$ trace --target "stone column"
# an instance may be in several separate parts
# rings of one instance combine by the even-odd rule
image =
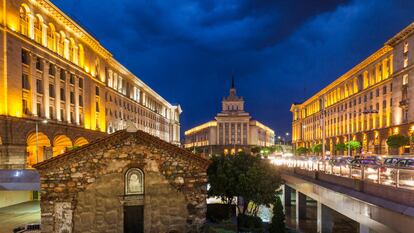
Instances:
[[[320,233],[331,233],[333,229],[333,222],[332,213],[330,209],[329,208],[318,201],[317,204],[317,232]]]
[[[282,202],[283,200],[283,204],[285,207],[286,210],[286,207],[290,207],[291,205],[291,198],[292,188],[289,186],[285,184],[283,187],[283,197]]]
[[[49,63],[47,63],[44,59],[43,61],[43,77],[42,75],[43,83],[43,99],[44,113],[46,118],[49,119],[50,119],[50,113],[49,109],[50,103],[49,82]]]
[[[298,224],[299,220],[303,220],[306,219],[306,195],[301,193],[298,191],[296,191],[296,219]]]

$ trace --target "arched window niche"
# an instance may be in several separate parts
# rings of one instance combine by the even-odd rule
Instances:
[[[125,195],[143,195],[144,193],[144,174],[141,169],[137,168],[129,168],[125,174]]]

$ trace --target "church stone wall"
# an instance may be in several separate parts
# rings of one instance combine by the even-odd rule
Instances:
[[[207,179],[206,170],[209,163],[201,159],[187,158],[188,154],[180,155],[184,150],[170,146],[162,147],[162,142],[156,140],[153,145],[144,140],[146,134],[124,133],[112,135],[105,139],[42,163],[36,166],[41,176],[41,205],[42,217],[41,224],[42,232],[63,232],[67,233],[76,232],[123,232],[123,206],[134,204],[144,205],[144,232],[148,233],[175,232],[200,232],[205,221],[206,205],[206,185]],[[129,168],[140,168],[144,173],[144,194],[141,199],[130,200],[124,194],[124,175]],[[62,221],[62,214],[67,219],[72,219],[72,222]]]

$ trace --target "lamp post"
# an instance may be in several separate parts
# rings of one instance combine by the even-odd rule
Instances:
[[[38,127],[39,129],[38,125],[39,121],[34,122],[36,123],[36,128],[35,126],[36,134],[36,163],[40,162],[39,161],[39,155],[38,146],[39,148],[38,141]],[[41,121],[41,122],[45,124],[49,123],[48,122],[46,119]]]
[[[288,137],[289,137],[289,133],[287,132],[285,133],[286,137],[285,145],[287,145]]]

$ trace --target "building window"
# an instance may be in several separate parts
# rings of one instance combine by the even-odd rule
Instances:
[[[30,61],[29,56],[29,52],[25,50],[22,50],[22,63],[28,65],[29,65]]]
[[[24,114],[26,115],[30,114],[29,113],[28,103],[26,99],[23,99],[22,102],[22,109]]]
[[[407,41],[405,41],[404,44],[404,48],[403,52],[406,53],[408,52],[408,49],[409,45]]]
[[[70,84],[74,85],[75,83],[75,78],[74,74],[71,73],[70,76],[70,81],[69,79],[70,83]]]
[[[23,35],[28,36],[29,34],[29,26],[28,28],[29,22],[29,17],[28,15],[29,13],[24,6],[21,6],[19,11],[20,23],[20,31]]]
[[[27,74],[22,74],[22,88],[26,90],[30,90],[30,86],[29,77]]]
[[[53,84],[49,84],[49,96],[53,98],[55,98],[55,89]]]
[[[80,94],[79,97],[79,106],[83,107],[83,98]]]
[[[36,69],[40,71],[43,71],[43,63],[41,58],[39,57],[37,57],[36,60]]]
[[[95,88],[95,92],[96,96],[99,96],[99,88],[97,85]]]
[[[383,95],[387,94],[387,86],[384,86],[383,89]]]
[[[70,104],[74,104],[75,103],[75,99],[74,94],[73,92],[70,92]]]
[[[66,73],[64,69],[61,69],[60,72],[60,79],[63,81],[67,80],[66,79]]]
[[[408,84],[408,74],[404,74],[403,77],[403,83],[401,84],[406,85]]]
[[[37,103],[36,108],[37,106],[37,116],[40,117],[42,116],[41,105],[41,103]]]
[[[54,64],[50,64],[49,67],[49,75],[54,76],[55,76],[56,72],[56,66]]]
[[[65,89],[64,88],[60,88],[60,99],[61,101],[65,101],[66,100],[65,95]]]
[[[38,79],[36,79],[36,89],[37,93],[42,94],[43,94],[43,84],[42,80]]]
[[[49,113],[50,119],[54,119],[54,110],[53,106],[50,106],[49,109]]]
[[[96,102],[96,107],[95,105],[96,109],[96,113],[97,112],[101,111],[99,109],[99,102]]]
[[[61,107],[60,112],[61,121],[64,121],[65,117],[65,112],[63,108],[62,109]]]
[[[83,88],[83,79],[81,78],[79,78],[78,82],[79,82],[78,86],[79,84],[79,88]]]
[[[143,195],[144,193],[144,175],[141,169],[135,168],[131,168],[126,172],[125,177],[125,194],[128,195]]]

